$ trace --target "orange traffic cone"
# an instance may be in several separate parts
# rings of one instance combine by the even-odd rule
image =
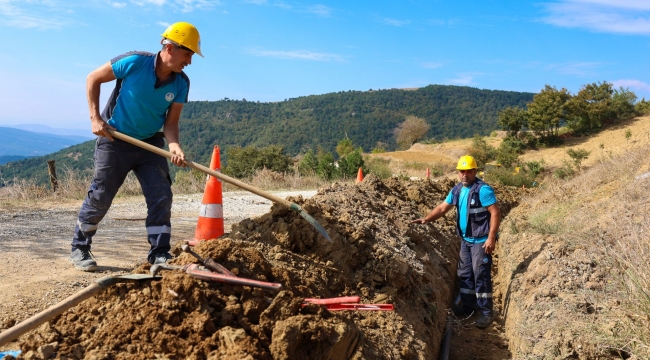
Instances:
[[[205,240],[216,239],[224,234],[224,226],[222,201],[222,184],[220,180],[212,176],[208,177],[195,233],[194,240],[188,241],[189,245],[194,246],[201,240]],[[220,172],[220,149],[215,145],[211,160],[210,169]]]
[[[426,176],[425,176],[427,180],[430,179],[430,168],[426,168]]]
[[[357,178],[355,182],[355,183],[359,183],[363,181],[363,172],[361,166],[358,170]]]

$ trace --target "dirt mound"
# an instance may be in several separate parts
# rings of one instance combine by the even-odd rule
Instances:
[[[208,283],[178,272],[166,272],[161,280],[118,285],[66,312],[20,343],[25,358],[39,358],[52,351],[57,358],[82,359],[145,359],[158,358],[181,359],[384,359],[388,358],[433,359],[437,357],[452,294],[459,243],[454,234],[454,214],[449,214],[434,225],[409,227],[408,222],[423,215],[443,200],[454,183],[450,180],[434,182],[402,182],[391,178],[384,182],[371,175],[358,185],[351,186],[335,184],[322,189],[311,199],[292,198],[326,228],[334,242],[328,243],[297,214],[275,205],[267,215],[234,225],[231,233],[216,241],[203,242],[194,249],[202,256],[213,258],[238,276],[282,283],[285,288],[277,294],[259,289],[218,283]],[[318,305],[301,306],[304,297],[333,297],[359,295],[362,303],[392,303],[396,307],[394,312],[356,311],[331,312]],[[194,258],[184,253],[172,261],[178,265],[193,262]],[[502,208],[506,213],[512,206],[513,196],[503,196]],[[148,266],[143,266],[136,271],[145,272]]]

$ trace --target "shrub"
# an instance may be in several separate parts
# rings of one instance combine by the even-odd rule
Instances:
[[[485,181],[489,183],[497,183],[502,185],[518,187],[526,186],[527,187],[531,187],[535,179],[532,175],[524,171],[521,171],[517,173],[513,173],[512,169],[508,169],[503,167],[496,167],[489,172],[485,174]]]
[[[563,166],[559,168],[554,171],[554,176],[557,178],[562,179],[566,179],[574,176],[575,175],[575,171],[573,168],[571,163],[566,160],[565,160]]]
[[[388,165],[390,164],[390,160],[377,157],[373,157],[366,160],[366,165],[368,173],[372,173],[383,179],[391,177],[392,172]]]
[[[315,175],[318,167],[318,159],[314,153],[314,151],[310,148],[300,161],[298,165],[298,170],[300,174],[304,176],[308,176]]]
[[[565,152],[570,156],[572,160],[576,170],[579,171],[581,170],[581,163],[589,157],[590,152],[583,149],[569,149]]]
[[[340,168],[338,168],[340,176],[344,178],[354,178],[357,174],[359,168],[361,168],[364,173],[366,172],[364,161],[362,155],[362,148],[358,148],[350,152],[345,156],[340,158],[338,163]]]
[[[469,150],[469,154],[478,162],[480,166],[494,159],[496,153],[496,149],[493,146],[489,145],[483,137],[479,135],[475,135],[472,140],[472,144]]]
[[[517,149],[504,142],[498,149],[496,153],[496,159],[499,164],[506,168],[510,169],[514,166],[519,162],[518,153]]]
[[[338,177],[338,169],[336,168],[335,161],[333,155],[329,152],[319,154],[318,159],[318,164],[316,169],[316,173],[320,178],[328,181],[334,179]]]
[[[525,163],[525,167],[526,167],[528,172],[530,173],[533,178],[536,178],[540,173],[544,171],[544,161],[543,159],[540,161],[530,161]]]
[[[226,150],[226,157],[228,161],[227,165],[223,170],[224,174],[238,178],[248,178],[253,175],[256,171],[266,168],[281,173],[292,172],[293,159],[285,154],[283,146],[272,145],[262,148],[258,148],[253,146],[241,147],[231,147]]]

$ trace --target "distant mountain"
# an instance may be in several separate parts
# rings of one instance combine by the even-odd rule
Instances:
[[[4,126],[8,127],[23,130],[39,133],[43,133],[51,135],[70,135],[82,137],[86,140],[94,139],[96,136],[92,133],[89,122],[88,127],[83,129],[75,128],[54,128],[46,125],[40,124],[27,124],[7,125]]]
[[[89,137],[73,135],[55,135],[22,130],[9,127],[0,127],[0,155],[40,156],[52,153],[67,147],[87,141]]]
[[[26,156],[12,155],[3,155],[1,156],[0,157],[0,165],[7,164],[5,163],[21,160],[27,158]]]
[[[497,128],[498,112],[506,107],[513,106],[523,107],[532,100],[534,93],[488,90],[455,86],[430,85],[426,87],[411,90],[397,89],[370,91],[344,91],[328,94],[300,97],[278,102],[264,103],[243,100],[193,101],[184,106],[180,121],[181,143],[188,159],[208,166],[214,145],[220,145],[224,165],[228,161],[224,156],[228,147],[250,145],[260,147],[271,145],[283,145],[287,153],[292,156],[316,147],[334,153],[337,142],[347,136],[358,146],[368,153],[380,141],[388,144],[389,149],[395,148],[394,129],[410,115],[421,116],[431,127],[427,137],[440,140],[471,137],[475,134],[486,135]],[[9,171],[18,178],[31,178],[46,184],[48,178],[46,160],[55,159],[58,167],[80,171],[92,169],[94,142],[88,141],[56,152],[47,156],[27,159],[0,167],[0,171]],[[177,167],[171,165],[172,179]]]

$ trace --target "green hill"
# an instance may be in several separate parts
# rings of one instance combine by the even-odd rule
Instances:
[[[186,104],[183,110],[181,124],[181,143],[188,157],[194,161],[208,165],[213,145],[218,145],[224,150],[230,146],[253,146],[282,145],[288,154],[295,155],[318,145],[333,153],[337,142],[346,136],[369,152],[379,140],[394,148],[393,131],[409,114],[424,118],[431,126],[428,136],[439,140],[470,137],[477,133],[485,135],[497,128],[498,111],[509,106],[523,106],[532,100],[534,94],[517,92],[478,89],[468,87],[431,85],[417,90],[344,91],[336,93],[299,97],[279,102],[263,103],[243,100],[195,101]],[[45,157],[29,159],[11,164],[13,173],[18,178],[33,178],[42,183],[48,180],[45,159],[56,159],[58,168],[65,166],[75,169],[84,169],[92,166],[93,140],[82,144],[70,147]],[[0,168],[4,175],[8,169]]]

